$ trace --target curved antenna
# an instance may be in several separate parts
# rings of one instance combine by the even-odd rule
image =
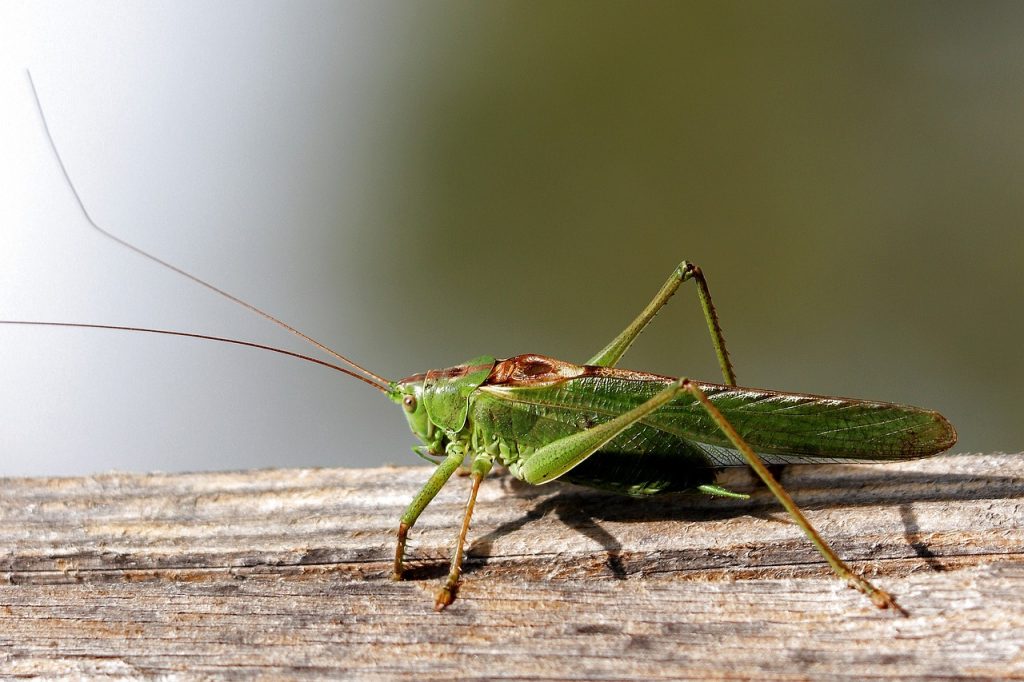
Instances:
[[[390,392],[386,384],[381,385],[355,372],[329,362],[298,353],[258,343],[222,337],[193,333],[150,328],[97,324],[35,321],[0,320],[0,324],[81,328],[140,332],[193,338],[213,341],[249,347],[273,352],[321,365],[355,378],[386,394]]]
[[[220,295],[281,327],[374,380],[386,385],[390,382],[293,327],[274,316],[182,269],[142,249],[99,226],[94,220],[86,208],[72,180],[54,140],[51,132],[33,79],[30,71],[26,71],[36,106],[40,116],[47,139],[67,183],[83,215],[90,226],[108,238],[144,257]]]

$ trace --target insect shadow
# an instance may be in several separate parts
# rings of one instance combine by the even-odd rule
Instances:
[[[623,547],[617,538],[602,526],[602,522],[629,523],[658,521],[697,522],[729,519],[744,515],[780,523],[790,523],[780,515],[770,493],[759,488],[755,479],[740,467],[722,474],[731,489],[752,495],[749,500],[712,499],[706,496],[683,493],[643,498],[632,498],[562,483],[553,484],[551,492],[538,493],[538,488],[509,477],[501,480],[508,493],[520,498],[537,498],[536,503],[515,520],[501,524],[471,543],[466,572],[479,571],[497,559],[490,553],[496,540],[523,529],[552,513],[563,523],[601,546],[607,554],[606,568],[611,576],[624,580],[630,573],[622,559]],[[895,477],[883,469],[834,465],[826,467],[787,467],[787,477],[791,477],[790,488],[803,508],[898,506],[907,546],[934,571],[946,570],[940,556],[928,548],[913,508],[914,503],[937,501],[965,501],[991,499],[1024,499],[1024,478],[1009,476],[984,476],[954,473],[937,474],[904,472]],[[436,567],[437,574],[443,573],[443,567]]]

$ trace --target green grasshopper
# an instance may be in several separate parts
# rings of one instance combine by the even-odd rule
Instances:
[[[121,329],[203,338],[269,350],[328,366],[374,387],[403,408],[410,430],[423,444],[413,451],[437,466],[400,518],[392,577],[402,579],[406,540],[417,519],[454,473],[468,461],[472,485],[447,577],[436,596],[435,608],[440,611],[453,602],[460,581],[465,544],[479,487],[497,461],[519,480],[538,485],[558,480],[635,496],[688,491],[723,497],[747,498],[714,483],[722,467],[749,466],[771,491],[840,578],[869,597],[876,606],[904,613],[891,596],[851,570],[821,537],[769,470],[768,465],[836,461],[885,461],[927,457],[949,449],[957,440],[952,425],[937,412],[897,404],[739,387],[705,277],[700,268],[685,261],[677,267],[644,310],[603,349],[579,365],[532,353],[502,360],[486,355],[448,369],[433,370],[396,381],[384,379],[263,311],[107,232],[93,221],[73,185],[43,117],[44,128],[68,184],[89,224],[107,237],[276,323],[346,364],[351,370],[319,359],[250,342],[172,331],[70,323],[0,321],[0,323]],[[619,360],[684,281],[694,281],[725,383],[715,384],[618,368]]]
[[[472,486],[448,575],[435,600],[437,610],[451,604],[460,578],[463,550],[479,485],[497,459],[518,479],[537,485],[557,480],[637,496],[683,491],[746,498],[714,483],[718,468],[747,465],[752,468],[839,576],[871,599],[879,607],[901,610],[890,595],[851,570],[819,535],[765,464],[817,463],[826,460],[896,460],[925,457],[947,450],[957,441],[952,425],[937,412],[896,404],[739,387],[702,269],[685,261],[677,267],[646,308],[616,338],[581,366],[540,355],[522,355],[501,361],[486,355],[452,368],[427,372],[386,384],[385,393],[404,408],[411,430],[425,445],[416,450],[425,457],[441,457],[433,474],[400,519],[393,577],[402,578],[404,548],[410,527],[451,476],[469,458]],[[712,384],[616,368],[624,353],[684,281],[694,279],[725,384]]]

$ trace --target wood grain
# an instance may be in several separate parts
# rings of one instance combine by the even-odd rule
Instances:
[[[0,479],[0,676],[158,677],[162,676],[399,679],[695,679],[948,679],[1024,677],[1024,455],[959,455],[893,465],[789,467],[782,481],[839,554],[891,591],[911,615],[905,619],[874,609],[866,599],[831,577],[817,554],[770,497],[741,470],[728,472],[725,483],[754,495],[749,502],[682,496],[635,500],[558,484],[533,488],[501,476],[485,481],[474,520],[465,580],[455,604],[442,614],[432,612],[432,595],[445,569],[469,483],[457,480],[442,492],[413,529],[410,546],[411,581],[389,580],[395,528],[401,511],[429,473],[425,468],[282,470],[170,475],[107,474],[82,478]]]

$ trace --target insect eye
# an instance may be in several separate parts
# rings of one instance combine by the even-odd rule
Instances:
[[[403,403],[404,409],[408,412],[414,412],[416,408],[416,400],[415,396],[411,395],[406,395],[403,399]]]

